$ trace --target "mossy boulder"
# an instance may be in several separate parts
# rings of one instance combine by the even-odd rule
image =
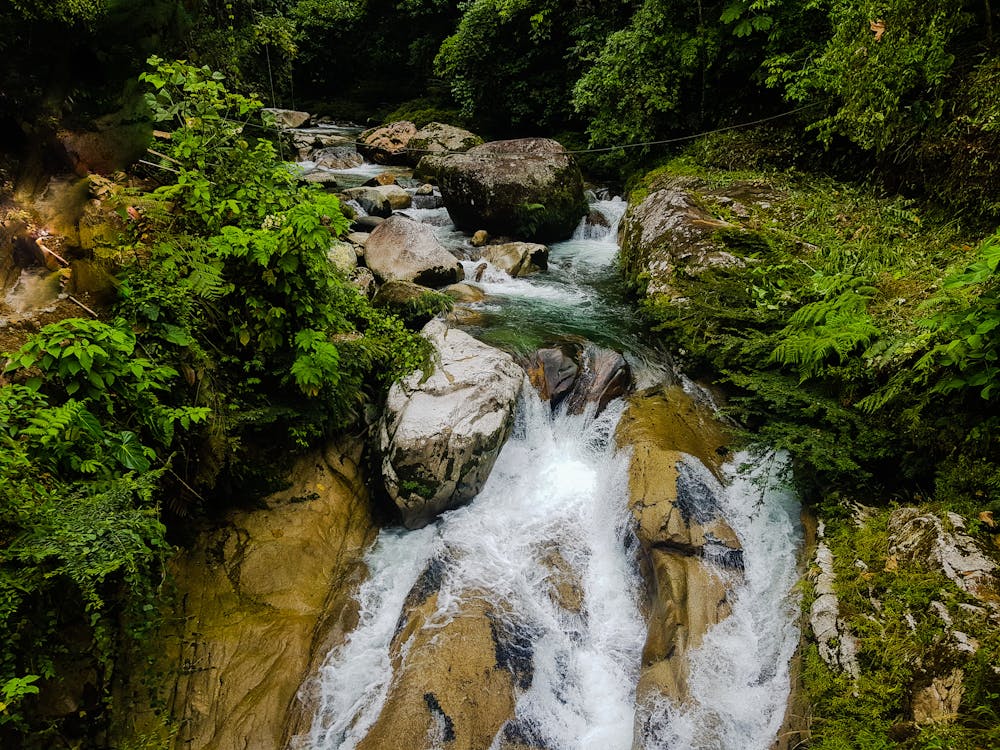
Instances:
[[[435,171],[449,215],[458,228],[469,231],[484,229],[490,233],[533,242],[549,242],[569,238],[587,210],[581,173],[574,160],[557,141],[536,138],[491,142],[475,147],[464,153],[432,158],[422,175]]]
[[[468,130],[437,122],[430,122],[422,128],[409,140],[407,161],[415,167],[424,155],[438,153],[464,152],[483,143],[483,139]]]
[[[453,305],[452,297],[408,281],[398,280],[391,280],[382,285],[371,301],[374,307],[387,310],[398,316],[408,327],[418,329],[422,327],[439,313],[449,311]]]

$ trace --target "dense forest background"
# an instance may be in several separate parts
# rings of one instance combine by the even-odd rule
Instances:
[[[649,302],[640,309],[649,327],[673,351],[686,350],[689,372],[725,381],[741,425],[792,454],[800,487],[854,543],[843,501],[925,501],[981,519],[975,531],[990,540],[999,509],[1000,333],[1000,55],[994,35],[1000,15],[989,0],[604,0],[6,0],[0,7],[0,198],[8,202],[18,186],[67,168],[56,139],[58,130],[97,131],[135,124],[168,130],[171,174],[129,186],[126,201],[143,209],[120,239],[118,296],[101,320],[69,320],[47,327],[6,360],[0,401],[0,621],[7,637],[0,655],[0,743],[34,737],[38,747],[58,736],[99,747],[109,722],[112,686],[128,647],[153,628],[163,597],[163,559],[194,517],[214,512],[263,479],[277,457],[359,424],[391,380],[422,362],[423,344],[397,318],[371,308],[325,262],[329,240],[349,226],[334,197],[296,185],[267,137],[231,126],[233,113],[249,123],[263,106],[289,107],[373,124],[394,119],[467,125],[487,138],[545,134],[576,150],[588,174],[629,187],[637,200],[677,173],[721,182],[719,166],[782,191],[789,201],[719,240],[753,260],[748,276],[710,275],[690,285],[687,308]],[[37,712],[38,689],[77,668],[81,652],[93,659],[96,690],[75,718],[52,720]],[[895,721],[884,695],[845,688],[826,704],[848,719],[831,737]],[[989,662],[1000,649],[995,632],[981,653],[982,680],[969,695],[992,712],[981,723],[994,728],[997,682]],[[767,126],[675,147],[656,143],[757,121]],[[920,612],[931,588],[925,581],[904,596],[905,606]],[[909,663],[901,657],[871,679],[879,687]]]

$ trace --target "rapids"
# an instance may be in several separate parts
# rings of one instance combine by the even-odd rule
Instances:
[[[666,702],[637,709],[635,696],[646,627],[643,611],[644,590],[628,506],[629,451],[616,449],[614,432],[625,405],[616,400],[601,415],[552,412],[529,387],[524,387],[513,432],[481,493],[468,505],[445,514],[434,524],[418,531],[384,528],[366,558],[369,574],[357,592],[359,624],[327,657],[316,678],[304,687],[318,708],[303,746],[316,750],[349,750],[357,746],[379,716],[394,678],[390,650],[409,591],[430,573],[439,584],[437,608],[426,627],[441,627],[457,615],[468,598],[484,597],[503,604],[506,631],[518,634],[531,676],[517,689],[514,716],[494,737],[492,750],[511,742],[547,750],[709,749],[748,750],[769,748],[782,721],[789,688],[788,662],[797,644],[796,554],[800,541],[796,499],[781,483],[782,456],[740,454],[726,467],[728,479],[724,486],[708,475],[705,482],[744,546],[744,574],[720,573],[731,577],[732,615],[710,631],[691,658],[691,699],[681,706]],[[487,299],[471,306],[480,316],[467,330],[486,341],[523,355],[554,339],[587,339],[625,352],[641,386],[660,382],[666,369],[642,340],[614,270],[617,227],[626,205],[618,198],[591,202],[607,219],[608,227],[582,223],[572,239],[551,247],[548,272],[516,280],[489,264],[478,283]],[[466,258],[472,250],[467,238],[453,228],[444,209],[413,209],[402,212],[432,225],[444,244]],[[578,606],[569,607],[553,594],[553,571],[546,561],[555,550],[567,562],[580,593]],[[474,278],[478,261],[465,261],[468,280]],[[443,737],[428,737],[426,747],[443,747]]]

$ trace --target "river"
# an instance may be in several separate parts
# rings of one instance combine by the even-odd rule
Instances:
[[[695,749],[748,750],[770,747],[783,720],[789,689],[788,664],[797,643],[796,559],[800,538],[797,501],[782,483],[783,457],[766,452],[736,455],[724,469],[728,480],[721,484],[705,470],[703,480],[744,546],[743,573],[718,571],[729,580],[732,615],[713,628],[690,657],[690,697],[682,706],[665,699],[636,709],[636,690],[646,629],[636,541],[628,506],[629,451],[618,449],[613,435],[626,403],[615,400],[600,415],[554,412],[527,386],[521,396],[514,429],[481,493],[469,504],[416,531],[384,528],[366,558],[369,575],[357,592],[359,625],[331,653],[307,689],[318,707],[305,746],[317,750],[347,750],[359,746],[383,711],[394,679],[393,638],[399,633],[410,591],[432,570],[437,586],[436,608],[421,627],[442,629],[477,597],[498,606],[504,632],[513,633],[523,664],[516,683],[514,713],[492,740],[491,750],[516,746],[555,750]],[[607,228],[583,223],[572,239],[552,246],[548,272],[517,280],[490,266],[476,283],[488,297],[472,307],[465,329],[485,341],[522,355],[555,340],[589,340],[624,352],[641,386],[655,385],[670,371],[663,357],[646,344],[619,283],[615,266],[617,225],[627,207],[620,198],[594,199],[591,207],[607,218]],[[467,254],[467,238],[452,227],[443,208],[403,211],[433,226],[446,246]],[[569,566],[577,601],[572,607],[553,593],[553,551]],[[447,748],[449,727],[443,725],[426,736],[426,748]],[[467,277],[473,278],[477,262],[466,261]]]

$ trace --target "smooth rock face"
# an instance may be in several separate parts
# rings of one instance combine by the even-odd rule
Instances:
[[[395,184],[388,184],[372,188],[383,195],[388,200],[392,210],[402,210],[410,207],[412,203],[412,199],[409,193],[401,187]]]
[[[569,238],[587,209],[580,172],[574,161],[555,140],[543,139],[521,139],[486,143],[461,154],[425,157],[418,166],[436,174],[448,212],[457,228],[469,231],[484,229],[495,235],[504,235],[535,242],[545,242]]]
[[[458,260],[442,246],[430,226],[399,215],[393,215],[378,225],[371,233],[365,245],[365,257],[367,266],[383,281],[394,280],[410,281],[426,286],[437,287],[460,281],[464,278],[464,272]]]
[[[481,289],[470,284],[462,282],[450,285],[440,290],[448,295],[457,302],[472,303],[479,302],[485,299],[486,295]]]
[[[420,371],[393,385],[389,393],[384,416],[379,424],[378,435],[386,490],[399,509],[408,528],[420,528],[443,511],[467,503],[480,491],[511,428],[516,401],[525,374],[510,356],[434,319],[424,328],[423,333],[435,349],[435,370],[426,380]]]
[[[534,243],[515,242],[505,244],[486,246],[481,254],[483,258],[506,272],[512,277],[526,276],[541,271],[547,270],[547,265],[549,250],[547,246]]]
[[[692,195],[706,186],[697,180],[685,177],[672,179],[659,189],[652,191],[639,205],[629,206],[619,228],[620,257],[625,273],[633,278],[643,275],[648,278],[646,290],[647,295],[662,294],[678,300],[684,297],[673,282],[677,273],[696,274],[712,267],[741,264],[738,258],[725,250],[714,238],[716,231],[732,226],[710,215],[692,200]]]
[[[341,643],[357,624],[357,605],[352,594],[365,574],[363,555],[377,534],[360,466],[362,444],[331,445],[300,460],[291,474],[292,487],[268,499],[261,509],[232,512],[222,524],[201,533],[192,547],[179,552],[170,564],[178,592],[176,610],[169,614],[154,655],[160,658],[160,709],[176,719],[177,735],[171,741],[164,737],[154,746],[204,750],[243,750],[247,748],[283,748],[293,735],[309,728],[315,707],[302,702],[298,687],[316,673],[331,648]],[[127,736],[168,731],[154,713],[155,702],[143,700],[143,685],[130,686],[135,693],[121,698],[131,709],[120,712],[128,723]]]
[[[267,125],[273,125],[281,129],[291,129],[300,128],[306,126],[310,119],[311,115],[307,112],[275,108],[265,108],[261,110],[263,122]]]
[[[464,152],[483,143],[482,138],[466,130],[453,126],[432,121],[419,130],[408,142],[408,161],[412,166],[416,166],[420,159],[427,154],[451,152]]]
[[[616,433],[619,445],[633,449],[629,482],[630,504],[649,584],[650,607],[649,626],[636,698],[641,704],[664,696],[681,703],[687,696],[688,664],[687,653],[701,643],[707,630],[730,614],[726,586],[715,567],[704,560],[708,556],[737,572],[742,567],[742,551],[735,533],[722,517],[714,495],[713,471],[719,470],[719,450],[725,439],[712,415],[694,403],[679,387],[634,395]]]
[[[596,412],[600,413],[612,399],[625,395],[631,389],[633,381],[631,369],[621,353],[587,343],[580,358],[580,370],[568,399],[567,409],[571,413],[582,413],[589,403],[597,403]]]
[[[426,570],[409,594],[402,619],[389,649],[394,677],[381,713],[358,746],[358,750],[386,750],[390,748],[447,748],[451,750],[481,750],[488,748],[502,725],[514,716],[515,687],[527,688],[531,677],[512,669],[503,657],[510,650],[504,640],[503,614],[485,596],[472,593],[461,601],[451,603],[447,622],[439,611],[438,592],[427,582],[428,574]]]
[[[417,132],[415,125],[408,121],[399,121],[367,130],[358,136],[357,148],[364,158],[375,163],[387,165],[398,164],[406,164],[408,159],[407,148],[410,141]]]

